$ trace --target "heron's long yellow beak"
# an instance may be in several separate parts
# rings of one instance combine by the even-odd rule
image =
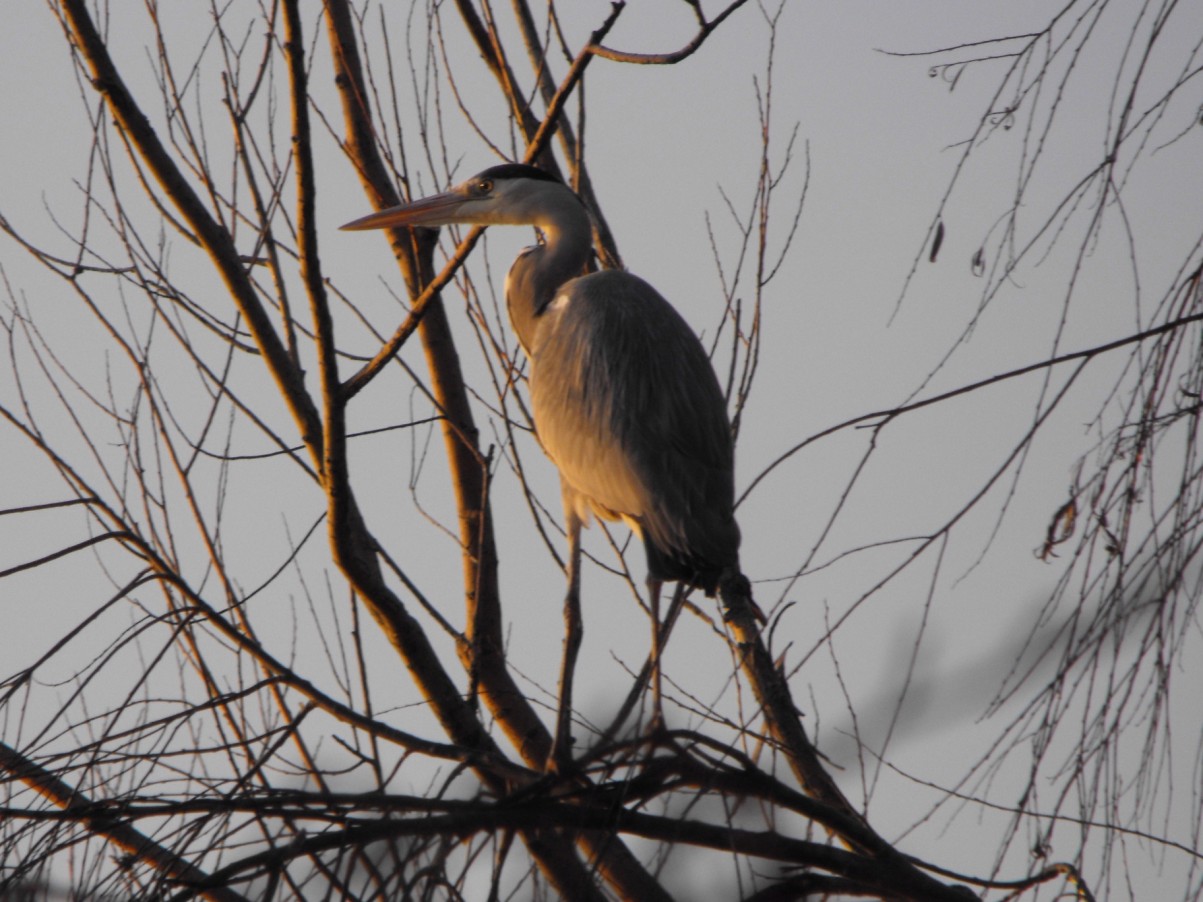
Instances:
[[[462,195],[452,192],[447,192],[434,195],[368,215],[343,225],[339,229],[349,231],[418,226],[437,226],[459,221],[455,214],[466,199]]]

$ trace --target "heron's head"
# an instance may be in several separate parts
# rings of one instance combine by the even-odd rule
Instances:
[[[581,208],[579,200],[559,179],[536,167],[520,164],[504,164],[487,169],[447,191],[384,210],[343,225],[342,230],[359,230],[419,226],[438,226],[447,224],[510,225],[538,224],[568,207]]]

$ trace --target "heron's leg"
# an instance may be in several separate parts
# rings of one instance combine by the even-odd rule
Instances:
[[[650,726],[653,730],[664,726],[662,699],[662,679],[661,658],[664,647],[684,601],[685,585],[682,581],[676,584],[668,614],[662,624],[659,615],[662,581],[649,576],[647,581],[652,622],[652,676],[653,712]]]
[[[596,747],[605,747],[614,740],[651,683],[653,670],[657,662],[654,637],[654,646],[631,688],[611,723],[599,736],[596,742]],[[686,587],[679,583],[668,612],[659,630],[659,647],[665,646],[685,601]]]
[[[568,585],[564,608],[565,633],[561,671],[555,736],[547,764],[549,770],[564,770],[571,765],[572,757],[571,715],[572,709],[572,683],[583,630],[580,606],[580,537],[581,521],[575,510],[566,504],[566,527],[568,542]]]
[[[651,656],[652,660],[652,716],[649,729],[655,730],[664,726],[662,704],[662,686],[660,662],[662,649],[662,637],[660,617],[660,594],[663,581],[648,574],[647,582],[652,628]]]

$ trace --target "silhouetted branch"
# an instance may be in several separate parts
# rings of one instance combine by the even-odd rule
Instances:
[[[0,743],[0,769],[9,779],[23,782],[48,801],[60,808],[62,816],[72,822],[78,822],[121,849],[133,859],[149,863],[169,880],[196,886],[207,886],[200,894],[213,902],[245,902],[245,897],[220,884],[210,884],[212,877],[189,861],[124,822],[124,818],[115,813],[104,813],[78,787],[70,786],[55,773],[43,768],[5,743]],[[20,816],[23,811],[8,811],[8,816]]]
[[[700,2],[690,4],[694,9],[700,26],[693,39],[676,51],[661,53],[633,53],[600,46],[593,48],[592,53],[617,62],[647,65],[669,65],[677,63],[695,53],[713,32],[731,15],[745,4],[748,0],[735,0],[709,21],[702,14]],[[622,3],[613,3],[612,6],[622,6]]]
[[[136,150],[201,241],[228,290],[246,319],[257,344],[297,423],[298,430],[312,451],[318,450],[321,428],[318,413],[304,387],[302,378],[277,334],[246,275],[246,268],[227,231],[209,214],[201,200],[173,161],[127,88],[109,56],[104,40],[97,30],[83,0],[59,0],[76,43],[93,74],[93,87],[105,100],[122,129],[122,133]]]

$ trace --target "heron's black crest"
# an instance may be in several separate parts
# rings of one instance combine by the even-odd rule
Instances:
[[[498,181],[521,179],[548,181],[563,184],[559,178],[546,171],[531,165],[512,163],[506,163],[489,168],[478,174],[477,178],[486,178]]]

